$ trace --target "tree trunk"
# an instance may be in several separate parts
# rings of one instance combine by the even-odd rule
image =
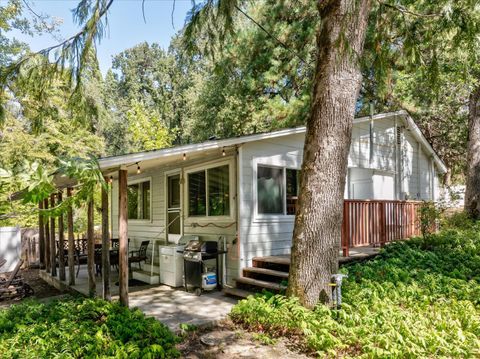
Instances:
[[[121,304],[128,307],[129,303],[128,290],[128,228],[127,201],[127,180],[128,174],[127,170],[119,170],[119,190],[118,188],[119,196],[118,229],[119,237],[119,298]]]
[[[55,219],[52,215],[50,218],[50,258],[51,272],[51,276],[55,276],[57,275],[56,266],[56,242],[55,223]],[[55,207],[55,196],[53,193],[50,197],[50,207],[53,208]]]
[[[39,264],[41,269],[45,268],[45,232],[44,219],[44,215],[42,211],[43,209],[43,200],[39,202]]]
[[[477,86],[471,94],[469,100],[469,130],[467,150],[467,164],[465,202],[464,209],[474,219],[480,219],[480,86]]]
[[[93,198],[88,201],[87,208],[87,264],[88,278],[89,296],[94,297],[96,293],[95,268],[95,254],[94,225],[94,205]]]
[[[69,285],[75,285],[75,267],[74,258],[75,252],[74,235],[73,210],[71,205],[69,205],[67,213],[67,222],[68,244],[68,257],[69,279]],[[72,197],[72,188],[67,188],[67,197]]]
[[[49,219],[46,215],[44,218],[45,229],[44,227],[45,239],[45,255],[44,259],[45,263],[45,270],[48,274],[50,271],[50,234],[49,223]],[[45,199],[43,208],[48,211],[49,205],[48,199]]]
[[[332,274],[338,270],[338,261],[343,211],[343,203],[348,154],[351,140],[351,135],[356,103],[361,83],[361,74],[358,60],[362,53],[369,12],[371,7],[371,0],[338,0],[322,1],[317,4],[321,21],[321,27],[317,37],[317,55],[316,68],[310,115],[308,119],[303,158],[299,205],[295,220],[288,290],[288,294],[299,298],[302,304],[310,308],[316,305],[318,301],[327,302],[331,299],[331,288],[329,284]]]
[[[110,254],[109,250],[110,246],[109,223],[109,219],[108,212],[109,208],[108,203],[108,193],[106,189],[102,185],[101,193],[102,215],[102,271],[103,293],[103,299],[107,300],[111,300],[110,287]],[[108,183],[106,178],[104,182]]]
[[[61,213],[58,218],[58,232],[59,236],[58,249],[59,274],[59,280],[65,281],[66,277],[65,268],[65,259],[64,254],[65,256],[64,248],[65,250],[64,231],[64,227],[63,216]],[[63,197],[61,190],[58,194],[58,204],[62,203]]]

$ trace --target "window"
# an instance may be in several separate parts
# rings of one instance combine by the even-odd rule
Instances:
[[[128,219],[139,219],[150,220],[150,181],[145,181],[138,183],[132,184],[127,186],[128,206]]]
[[[279,168],[258,166],[257,175],[257,183],[258,213],[265,214],[283,214],[283,186],[284,188],[283,179],[283,168]]]
[[[227,216],[230,214],[229,179],[229,165],[215,167],[200,171],[194,172],[188,174],[188,190],[189,216]]]
[[[295,215],[298,197],[299,187],[300,171],[295,169],[289,169],[259,165],[257,168],[257,208],[258,214],[266,214]]]

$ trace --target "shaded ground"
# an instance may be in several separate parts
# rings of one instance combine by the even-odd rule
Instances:
[[[30,297],[39,299],[57,296],[63,294],[63,293],[54,287],[48,284],[39,277],[39,269],[21,269],[19,273],[23,277],[25,281],[34,291],[34,295]],[[22,299],[18,298],[13,300],[3,301],[0,300],[0,306],[3,306],[18,302]],[[8,277],[9,273],[0,274],[1,277]]]
[[[254,359],[258,358],[293,359],[304,359],[308,358],[306,355],[298,353],[292,348],[292,344],[282,340],[271,342],[268,345],[264,344],[252,334],[235,327],[232,323],[226,321],[221,324],[213,328],[206,330],[190,333],[187,337],[178,347],[182,354],[182,357],[188,359],[203,359],[218,358],[225,359],[248,358]]]

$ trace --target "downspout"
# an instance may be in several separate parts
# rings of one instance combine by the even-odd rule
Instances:
[[[417,191],[417,198],[418,200],[421,199],[421,180],[420,161],[422,148],[420,142],[418,142],[417,149]]]
[[[244,197],[242,182],[242,169],[243,163],[242,156],[242,149],[241,145],[236,147],[235,156],[236,162],[237,174],[236,178],[237,182],[236,191],[237,192],[236,199],[237,206],[236,211],[236,245],[238,249],[237,253],[238,269],[238,277],[242,276],[242,271],[244,264],[244,251],[242,243],[241,229],[240,222],[241,206],[241,202]]]
[[[369,137],[369,167],[372,168],[374,157],[374,121],[373,114],[374,110],[373,103],[374,102],[370,101],[370,121],[369,132],[370,130]]]
[[[401,163],[400,143],[401,137],[400,129],[398,125],[397,115],[395,115],[394,120],[394,143],[395,143],[394,147],[395,169],[395,181],[396,193],[395,198],[400,201],[401,198],[402,190]]]

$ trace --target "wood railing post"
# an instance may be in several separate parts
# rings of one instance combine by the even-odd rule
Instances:
[[[342,242],[343,256],[348,258],[349,254],[350,231],[350,227],[349,225],[350,221],[349,214],[349,204],[348,202],[344,200],[343,207],[343,211],[342,232]]]
[[[386,206],[386,202],[380,202],[380,208],[379,219],[381,224],[380,227],[380,244],[382,248],[385,245],[386,241],[386,230],[387,222],[386,213],[387,215]]]
[[[44,222],[45,246],[45,255],[44,259],[45,265],[45,270],[48,274],[50,271],[50,234],[49,219],[46,215],[44,218]],[[43,208],[46,210],[49,208],[48,199],[44,200]]]

